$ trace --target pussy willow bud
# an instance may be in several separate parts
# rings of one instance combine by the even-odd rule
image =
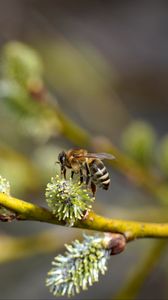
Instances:
[[[155,143],[155,133],[152,127],[147,123],[143,121],[136,121],[132,123],[128,126],[128,127],[124,132],[122,136],[122,144],[124,149],[128,154],[129,155],[140,163],[144,165],[148,165],[151,161],[153,157],[153,151]]]
[[[91,209],[91,204],[94,200],[87,189],[79,183],[75,183],[75,182],[71,180],[59,179],[59,175],[54,178],[51,178],[51,183],[48,183],[47,186],[45,196],[46,194],[46,200],[54,215],[60,220],[64,220],[68,224],[72,226],[75,221],[82,219],[85,215],[87,211]]]
[[[30,103],[30,99],[25,89],[15,81],[13,80],[5,79],[7,80],[1,80],[0,83],[0,98],[3,100],[7,107],[11,109],[11,111],[13,111],[20,116],[21,116],[25,117],[26,115],[34,113],[35,105],[34,106]]]
[[[52,111],[51,113],[47,112],[40,107],[38,102],[33,102],[27,90],[17,82],[13,80],[0,80],[0,97],[3,101],[8,110],[15,114],[13,115],[18,118],[18,122],[20,126],[20,131],[23,131],[27,135],[33,138],[38,142],[46,142],[51,136],[55,136],[59,134],[61,130],[61,126],[60,122],[57,118],[53,116]]]
[[[0,193],[4,193],[8,195],[9,197],[10,193],[10,186],[9,182],[5,179],[7,178],[3,178],[0,174]]]
[[[3,193],[9,196],[10,194],[10,185],[8,181],[0,175],[0,193]],[[11,212],[5,208],[0,206],[0,220],[2,221],[6,221],[10,219]]]
[[[6,78],[10,79],[15,80],[20,84],[26,87],[31,83],[33,83],[37,82],[38,86],[41,81],[41,79],[43,71],[43,67],[41,59],[36,51],[27,45],[24,44],[20,42],[14,41],[7,43],[4,47],[2,53],[3,64],[2,65],[2,75]]]
[[[81,291],[79,290],[85,290],[94,283],[99,280],[99,274],[104,274],[107,269],[107,262],[110,256],[110,250],[105,247],[104,242],[104,237],[96,236],[90,236],[84,235],[84,239],[82,243],[77,240],[72,243],[72,245],[65,245],[67,250],[64,255],[58,255],[52,263],[53,267],[49,272],[46,280],[46,284],[49,288],[50,292],[57,296],[63,296],[65,295],[72,296]]]

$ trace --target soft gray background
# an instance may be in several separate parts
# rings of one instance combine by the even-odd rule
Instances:
[[[167,132],[168,126],[167,116],[168,112],[168,86],[167,82],[168,72],[168,1],[162,1],[83,1],[72,0],[66,1],[51,1],[42,0],[32,1],[0,0],[0,46],[12,38],[35,44],[36,39],[43,39],[48,38],[56,40],[60,35],[73,44],[87,43],[94,46],[106,60],[111,71],[115,70],[119,77],[119,81],[116,92],[124,106],[132,117],[143,118],[151,122],[160,137]],[[55,299],[49,293],[44,284],[46,274],[50,266],[51,261],[56,253],[41,255],[11,263],[0,265],[0,299]],[[151,241],[144,240],[135,242],[129,245],[124,253],[111,259],[108,272],[101,280],[86,292],[80,295],[74,299],[111,299],[127,277],[128,270],[132,270],[138,262],[141,255],[150,247]],[[75,105],[66,98],[60,99],[60,105],[92,132],[103,133],[113,138],[114,142],[119,143],[119,135],[124,125],[119,128],[112,127],[106,117],[106,111],[102,112],[97,109],[97,123],[92,123],[92,114],[87,111],[88,106],[83,105],[83,110],[79,109],[82,104]],[[123,207],[130,208],[134,203],[135,197],[139,206],[152,203],[152,196],[147,196],[132,185],[126,179],[112,171],[113,183],[113,191],[107,195],[100,191],[98,197],[108,201],[111,195],[114,205],[120,203]],[[167,258],[163,257],[159,264],[146,281],[137,299],[166,299],[166,272]],[[52,225],[41,224],[30,222],[24,223],[1,224],[1,230],[16,235],[22,235],[31,234],[51,227]],[[124,203],[121,201],[124,194]],[[65,229],[61,229],[63,234]]]

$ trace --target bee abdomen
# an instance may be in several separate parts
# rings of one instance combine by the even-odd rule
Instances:
[[[92,180],[95,184],[102,188],[106,190],[109,188],[110,180],[109,175],[106,168],[103,163],[103,162],[96,160],[95,160],[91,163],[90,168],[90,169]]]

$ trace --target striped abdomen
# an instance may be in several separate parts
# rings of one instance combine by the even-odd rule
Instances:
[[[91,180],[97,185],[102,188],[106,190],[109,188],[110,181],[109,174],[106,169],[106,168],[101,160],[95,159],[89,164],[90,170]]]

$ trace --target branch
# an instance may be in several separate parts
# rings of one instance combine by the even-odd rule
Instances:
[[[73,227],[82,228],[98,231],[104,232],[119,233],[124,234],[128,242],[137,238],[144,238],[148,237],[159,238],[168,238],[168,223],[150,223],[130,221],[118,220],[106,218],[102,216],[98,215],[91,210],[87,215],[84,220],[76,222]],[[65,225],[65,222],[58,220],[50,211],[45,208],[40,207],[36,205],[7,195],[3,193],[0,193],[0,205],[16,213],[18,220],[29,220],[45,222],[53,224],[61,225]]]

